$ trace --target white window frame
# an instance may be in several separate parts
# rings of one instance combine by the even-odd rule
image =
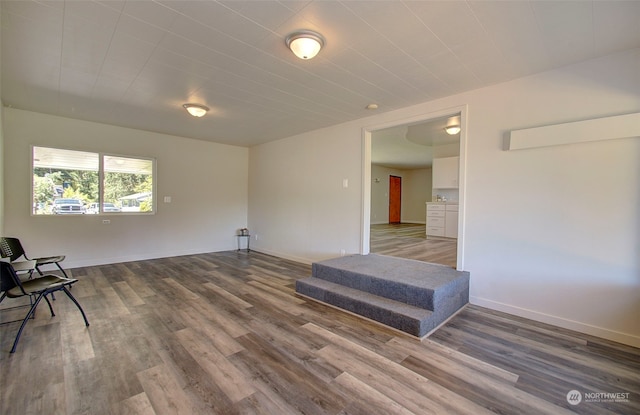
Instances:
[[[157,206],[157,159],[150,157],[102,152],[91,151],[79,149],[74,149],[37,145],[32,145],[30,153],[30,201],[29,203],[31,216],[42,217],[60,217],[111,216],[138,215],[147,216],[156,214]],[[98,156],[98,201],[93,203],[99,203],[99,213],[92,215],[74,215],[36,214],[34,207],[34,170],[35,166],[34,153],[36,148],[41,148],[55,150],[84,152],[94,154]],[[151,193],[152,203],[152,210],[143,212],[128,211],[114,212],[104,212],[103,210],[105,187],[105,157],[142,160],[151,162],[152,187]]]

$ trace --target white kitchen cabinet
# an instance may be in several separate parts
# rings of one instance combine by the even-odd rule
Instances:
[[[457,238],[458,230],[458,204],[435,203],[427,202],[427,212],[426,235],[431,236]]]
[[[446,214],[445,205],[441,203],[427,203],[427,213],[426,236],[445,236],[445,226]]]
[[[459,157],[448,157],[446,158],[437,158],[433,159],[432,172],[432,188],[437,189],[457,189],[459,186]]]
[[[444,236],[452,238],[457,238],[458,234],[458,205],[453,205],[447,204],[445,210],[445,234]]]

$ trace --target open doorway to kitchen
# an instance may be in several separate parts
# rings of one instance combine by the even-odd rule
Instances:
[[[376,253],[447,265],[459,269],[463,269],[463,243],[464,227],[462,219],[464,210],[464,141],[467,135],[463,128],[449,135],[445,129],[454,125],[462,127],[466,118],[466,106],[454,109],[366,129],[364,135],[365,155],[363,223],[363,253]],[[399,222],[391,223],[389,209],[392,191],[390,179],[395,176],[401,178],[403,187]],[[436,208],[434,212],[429,216],[427,207]],[[449,166],[444,174],[441,165]],[[434,158],[436,162],[436,171],[434,171]]]

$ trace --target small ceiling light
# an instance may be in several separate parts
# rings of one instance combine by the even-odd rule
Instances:
[[[183,105],[183,106],[189,113],[190,114],[195,117],[201,117],[205,115],[209,110],[209,108],[203,105],[190,103],[188,103]]]
[[[370,104],[368,104],[365,108],[368,110],[373,110],[378,109],[378,104],[372,103]]]
[[[446,133],[450,135],[454,135],[458,134],[461,130],[460,126],[446,126],[445,129]]]
[[[459,133],[460,133],[461,129],[460,124],[460,118],[459,116],[455,116],[448,119],[446,127],[444,129],[448,135],[455,135]]]
[[[286,37],[285,41],[287,45],[294,54],[301,59],[308,60],[316,56],[324,45],[325,42],[323,37],[318,33],[307,30],[295,32]]]

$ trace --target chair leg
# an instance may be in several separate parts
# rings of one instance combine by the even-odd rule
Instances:
[[[15,339],[10,353],[14,353],[16,349],[18,343],[23,330],[27,322],[31,316],[35,311],[35,309],[41,300],[45,293],[41,293],[37,298],[35,302],[31,307],[25,318],[24,318]]]
[[[33,307],[35,300],[38,297],[34,294],[30,294],[32,295],[29,295],[30,306]],[[37,310],[36,311],[35,307],[31,318],[35,318],[35,314]]]
[[[29,296],[29,304],[20,305],[6,308],[7,310],[12,309],[13,309],[24,307],[28,307],[26,306],[32,307],[34,303],[34,298],[36,298],[36,294]],[[9,321],[0,323],[0,325],[3,325],[18,322],[22,320],[12,320],[14,321]],[[4,292],[0,298],[0,303],[2,302],[5,297],[6,299],[6,292]],[[35,319],[35,314],[37,310],[35,308],[31,316],[32,319]]]
[[[46,292],[44,295],[44,298],[48,305],[50,310],[51,316],[54,317],[55,315],[54,311],[53,310],[52,305],[48,299],[47,296]],[[35,296],[36,295],[31,295],[30,298],[30,303],[33,304],[33,299]],[[51,292],[52,300],[55,300],[54,294],[55,293]],[[33,312],[32,318],[35,318],[35,314],[37,310],[34,309],[34,314]]]
[[[56,265],[63,274],[65,278],[69,278],[64,269],[60,266],[58,262],[55,263]]]
[[[84,311],[79,303],[66,287],[66,286],[61,287],[66,294],[75,304],[80,311],[87,327],[90,325],[88,321]]]
[[[52,318],[53,317],[55,317],[55,313],[54,312],[52,306],[50,302],[47,298],[45,294],[44,297],[44,298],[48,305],[51,313]],[[53,297],[53,292],[52,295]]]

